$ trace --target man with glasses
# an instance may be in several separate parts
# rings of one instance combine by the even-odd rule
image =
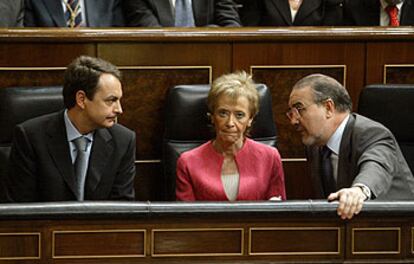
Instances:
[[[326,198],[330,201],[339,200],[337,211],[338,215],[343,219],[350,219],[362,209],[363,202],[370,199],[393,200],[399,200],[414,199],[414,178],[392,133],[382,125],[365,117],[351,112],[352,108],[351,98],[345,88],[333,78],[320,74],[314,74],[305,77],[297,82],[292,89],[289,100],[289,109],[287,113],[290,122],[301,135],[302,141],[306,146],[307,158],[311,165],[311,175],[315,193],[320,198]]]

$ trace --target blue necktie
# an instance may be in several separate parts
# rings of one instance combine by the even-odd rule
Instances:
[[[73,140],[73,144],[74,143],[77,150],[77,154],[76,159],[74,165],[76,181],[76,194],[78,201],[83,201],[84,199],[84,190],[87,171],[88,164],[87,163],[87,157],[86,153],[87,147],[89,141],[86,137],[82,136]]]
[[[195,25],[193,12],[190,0],[176,0],[175,7],[175,26],[178,27],[194,27]]]
[[[332,152],[328,147],[324,146],[321,150],[320,152],[321,156],[321,177],[325,195],[325,197],[328,197],[330,193],[332,193],[336,191],[336,184],[333,175],[333,169],[330,157]]]

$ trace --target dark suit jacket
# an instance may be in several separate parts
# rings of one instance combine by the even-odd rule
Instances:
[[[345,0],[344,5],[344,24],[350,26],[380,26],[380,11],[381,5],[379,0]],[[404,2],[401,10],[400,21],[400,25],[405,26],[414,25],[414,0],[404,0]]]
[[[58,0],[25,0],[25,10],[24,25],[27,27],[66,27],[63,10],[62,1]],[[121,4],[121,0],[84,0],[87,23],[87,27],[101,27],[124,26],[124,21]]]
[[[294,21],[292,23],[292,17],[288,0],[245,0],[241,2],[243,6],[240,12],[241,19],[244,26],[302,26],[341,25],[342,21],[342,6],[343,0],[304,0],[297,13]]]
[[[76,200],[75,191],[75,181],[74,170],[71,159],[64,121],[63,111],[31,119],[17,126],[16,127],[10,157],[10,176],[6,183],[10,200],[20,202],[35,202]],[[85,186],[85,200],[133,200],[135,196],[134,189],[135,165],[135,134],[130,130],[117,124],[108,129],[96,129],[90,156]]]
[[[124,12],[128,26],[153,27],[174,27],[174,12],[169,0],[124,0],[123,3]],[[235,4],[232,0],[192,0],[192,5],[196,27],[200,27],[212,25],[236,27],[240,25],[240,19]]]
[[[355,183],[362,183],[369,187],[373,194],[377,199],[390,200],[401,200],[414,199],[414,178],[401,151],[395,138],[389,130],[379,123],[359,115],[352,113],[346,126],[342,137],[339,154],[338,168],[337,189],[350,187]],[[314,186],[314,190],[317,198],[326,198],[323,193],[322,184],[320,176],[320,159],[318,147],[309,147],[307,152],[311,167],[311,175]]]
[[[22,27],[23,25],[24,9],[24,0],[0,0],[0,27]]]

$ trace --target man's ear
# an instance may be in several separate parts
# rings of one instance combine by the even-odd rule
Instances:
[[[328,98],[330,99],[328,99],[324,102],[326,111],[327,117],[332,117],[334,112],[335,112],[336,107],[335,104],[332,99]]]
[[[87,98],[85,92],[82,90],[78,90],[76,93],[75,97],[76,101],[76,105],[82,109],[85,109],[85,102]]]

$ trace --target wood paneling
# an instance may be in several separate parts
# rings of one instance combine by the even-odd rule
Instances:
[[[384,83],[389,84],[414,84],[414,64],[398,65],[394,65],[390,64],[392,65],[385,65],[384,68]],[[414,63],[414,59],[413,62]]]
[[[64,67],[51,67],[47,68],[43,67],[34,67],[30,68],[24,67],[0,67],[0,88],[20,86],[59,86],[63,85],[63,79]]]
[[[212,67],[213,78],[217,78],[221,74],[232,71],[231,67],[232,51],[230,43],[214,44],[216,43],[187,43],[182,43],[108,43],[98,45],[98,56],[108,60],[119,66],[208,66]]]
[[[23,204],[9,204],[0,206],[0,227],[3,235],[0,235],[0,257],[9,256],[39,256],[38,260],[34,259],[5,261],[0,262],[17,264],[24,263],[95,264],[170,263],[180,264],[201,263],[217,264],[244,263],[260,264],[267,263],[295,263],[299,264],[320,263],[385,263],[392,264],[413,263],[412,242],[413,223],[414,217],[413,202],[367,202],[360,214],[349,220],[341,220],[336,213],[337,203],[331,203],[318,201],[286,202],[181,203],[79,202]],[[30,230],[30,232],[16,232],[16,230]],[[37,245],[41,239],[41,247]]]
[[[168,89],[180,84],[205,84],[210,82],[210,68],[207,66],[200,68],[195,67],[183,68],[171,66],[169,67],[155,67],[151,68],[139,67],[135,67],[131,69],[121,68],[123,76],[123,95],[122,102],[124,114],[119,117],[119,123],[135,131],[137,138],[137,160],[160,159],[162,143],[164,118],[164,105]]]
[[[372,254],[379,255],[386,254],[397,255],[401,254],[401,227],[378,227],[374,228],[370,227],[371,228],[352,228],[352,255],[363,255]]]
[[[153,238],[152,253],[152,257],[160,257],[201,256],[235,256],[243,254],[243,229],[229,229],[211,228],[207,229],[191,228],[189,229],[167,229],[161,230],[157,229],[153,231],[152,240]]]
[[[131,257],[145,257],[145,232],[142,230],[92,230],[72,231],[66,230],[64,231],[53,231],[53,258],[60,259],[92,258]]]
[[[253,228],[250,230],[249,253],[251,255],[322,255],[331,255],[331,258],[338,258],[342,256],[340,241],[341,243],[341,232],[340,228],[334,227],[302,227],[298,226],[293,228],[288,227],[262,228]],[[262,242],[266,240],[266,244]]]
[[[9,232],[11,233],[0,233],[0,260],[21,260],[30,259],[34,260],[36,259],[40,259],[40,254],[41,250],[40,245],[41,236],[40,233],[21,233],[17,232],[15,233]]]
[[[400,41],[395,41],[393,42],[379,42],[367,43],[367,58],[367,62],[366,70],[367,68],[366,79],[366,84],[384,83],[384,70],[386,65],[397,65],[406,64],[410,65],[414,64],[414,46],[412,42]],[[397,78],[402,78],[401,81],[407,78],[410,83],[413,83],[413,79],[412,79],[402,73]],[[394,82],[395,80],[393,77],[392,79]]]
[[[12,66],[15,67],[63,67],[68,65],[72,60],[81,55],[85,55],[96,56],[96,48],[94,44],[72,43],[36,43],[30,42],[18,43],[1,43],[0,48],[0,67]]]

